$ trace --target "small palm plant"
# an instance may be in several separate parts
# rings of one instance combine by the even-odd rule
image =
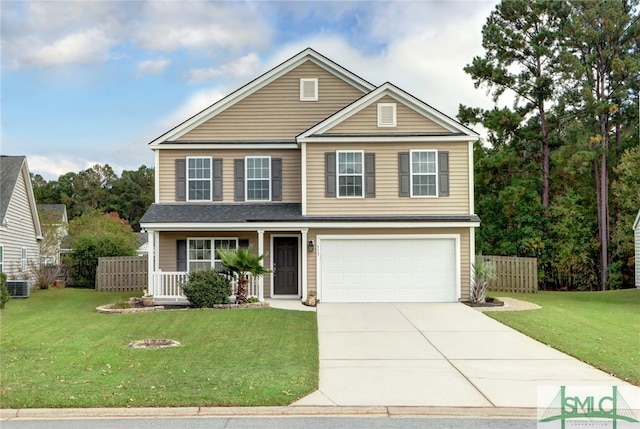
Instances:
[[[221,260],[224,267],[230,272],[238,276],[238,285],[236,297],[236,303],[241,304],[247,300],[247,275],[251,274],[254,278],[271,272],[260,263],[266,255],[254,255],[251,246],[246,248],[230,249],[226,248],[218,249],[217,252]]]
[[[472,272],[470,288],[470,302],[480,304],[484,304],[486,301],[486,293],[488,286],[488,280],[494,278],[494,268],[491,263],[478,259],[475,264],[472,264]]]

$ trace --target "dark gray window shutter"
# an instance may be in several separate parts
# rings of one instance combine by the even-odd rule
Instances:
[[[271,175],[272,193],[271,197],[272,201],[282,201],[282,158],[271,158]]]
[[[445,197],[449,196],[449,151],[438,151],[438,171],[439,197]]]
[[[247,249],[249,246],[249,239],[239,239],[238,242],[238,247],[242,249]]]
[[[186,159],[175,159],[175,197],[176,201],[186,201]]]
[[[365,198],[375,198],[375,153],[365,153]]]
[[[245,201],[245,194],[244,171],[244,159],[235,159],[234,162],[234,201]]]
[[[399,186],[399,197],[410,197],[410,189],[411,185],[410,174],[410,152],[399,152],[398,155]]]
[[[223,173],[223,160],[219,158],[214,158],[212,167],[213,169],[212,173],[213,183],[213,188],[212,197],[213,201],[222,201],[223,199],[222,181]]]
[[[187,262],[187,240],[176,240],[176,251],[177,271],[188,271]]]
[[[336,152],[325,152],[325,197],[330,198],[336,198]]]

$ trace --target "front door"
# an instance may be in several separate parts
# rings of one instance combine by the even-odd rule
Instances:
[[[274,237],[274,253],[273,263],[274,295],[299,295],[298,288],[298,237]]]

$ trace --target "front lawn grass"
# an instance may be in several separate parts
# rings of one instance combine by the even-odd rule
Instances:
[[[287,311],[269,308],[234,310],[184,310],[121,314],[97,314],[96,306],[123,300],[135,293],[116,294],[74,289],[52,289],[34,292],[27,300],[11,300],[0,314],[0,407],[5,408],[73,407],[225,406],[251,406],[286,405],[315,390],[318,382],[318,348],[316,315],[312,312]],[[180,347],[157,349],[134,349],[126,347],[129,342],[142,339],[171,339],[180,342]]]
[[[486,312],[489,316],[529,336],[592,365],[616,377],[636,385],[640,385],[640,288],[623,290],[600,292],[539,292],[535,294],[521,294],[491,293],[492,296],[506,296],[539,304],[543,309],[536,310],[507,312]]]

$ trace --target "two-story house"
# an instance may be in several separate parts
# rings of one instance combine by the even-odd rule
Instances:
[[[474,253],[474,230],[481,220],[474,214],[473,187],[473,143],[479,135],[410,94],[387,82],[377,87],[311,49],[306,49],[151,142],[156,168],[155,201],[139,222],[149,235],[149,290],[158,298],[181,298],[180,282],[189,270],[221,266],[215,250],[221,247],[252,246],[272,272],[254,281],[250,294],[263,298],[306,298],[312,291],[320,302],[452,302],[468,298],[471,264]]]

